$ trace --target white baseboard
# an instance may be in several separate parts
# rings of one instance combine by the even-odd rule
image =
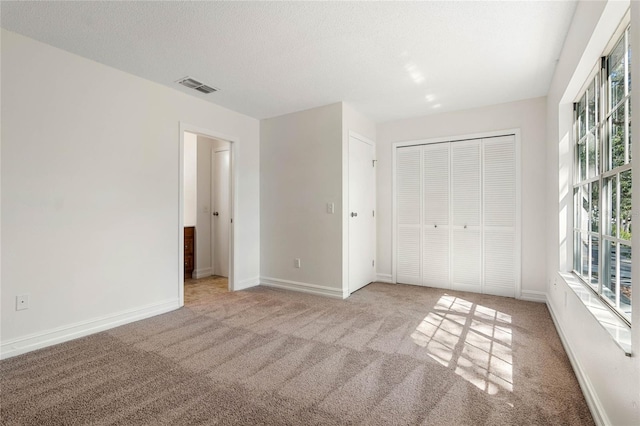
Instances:
[[[312,284],[279,279],[266,277],[260,277],[260,284],[265,286],[301,292],[312,294],[341,299],[345,298],[342,289],[338,289],[329,287]]]
[[[506,297],[515,298],[516,294],[515,293],[515,289],[512,287],[506,287],[491,285],[485,283],[482,289],[482,294],[493,295],[502,297]]]
[[[520,300],[536,302],[542,303],[546,303],[547,301],[547,296],[545,292],[526,290],[522,290],[521,293]]]
[[[5,359],[25,353],[99,332],[178,309],[180,304],[178,299],[172,299],[138,308],[68,325],[2,342],[0,346],[0,359]]]
[[[193,278],[196,279],[212,276],[213,275],[213,271],[211,267],[206,267],[208,268],[203,268],[194,270],[193,273]]]
[[[392,275],[390,274],[382,274],[378,273],[376,277],[376,281],[378,282],[389,283],[395,283],[392,278]]]
[[[234,283],[234,286],[233,291],[243,290],[246,289],[260,285],[260,281],[259,277],[255,277],[250,279]]]
[[[582,391],[595,423],[599,426],[611,425],[611,423],[598,397],[597,396],[589,379],[585,373],[579,361],[575,356],[570,344],[566,338],[554,311],[551,303],[547,302],[547,307],[550,313],[556,329],[569,359]]]

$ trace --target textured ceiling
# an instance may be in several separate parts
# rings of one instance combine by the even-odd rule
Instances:
[[[563,1],[484,2],[67,2],[1,2],[1,27],[257,118],[267,118],[344,100],[377,122],[512,101],[546,95],[576,4]],[[221,89],[218,93],[206,95],[178,86],[175,80],[188,75]]]

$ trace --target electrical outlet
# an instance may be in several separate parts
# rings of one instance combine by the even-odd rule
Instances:
[[[25,310],[28,309],[29,305],[29,296],[28,294],[24,294],[22,295],[16,296],[16,309],[17,311],[21,310]]]
[[[294,264],[295,268],[301,268],[301,262],[300,258],[295,258],[294,260]]]
[[[335,206],[334,203],[327,203],[327,214],[334,214],[335,210]]]

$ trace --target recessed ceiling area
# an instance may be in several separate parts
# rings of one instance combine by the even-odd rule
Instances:
[[[267,118],[341,101],[347,102],[374,121],[379,122],[545,96],[576,6],[575,1],[469,2],[80,2],[3,2],[1,6],[1,26],[7,29],[258,119]],[[185,76],[190,76],[220,90],[209,94],[201,93],[175,83]]]

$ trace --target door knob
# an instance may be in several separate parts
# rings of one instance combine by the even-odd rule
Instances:
[[[219,213],[218,212],[214,212],[213,215],[215,216],[219,216]]]
[[[356,212],[352,212],[351,215],[351,217],[357,217],[357,213]]]

